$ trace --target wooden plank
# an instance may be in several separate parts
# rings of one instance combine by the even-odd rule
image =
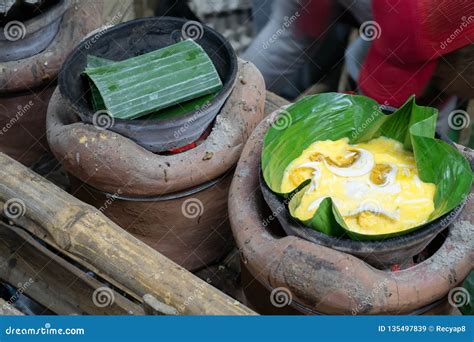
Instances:
[[[160,301],[176,308],[181,314],[208,315],[251,315],[256,313],[190,273],[158,252],[129,234],[91,206],[85,204],[1,152],[0,157],[0,200],[7,203],[20,202],[24,208],[24,215],[43,228],[60,248],[84,260],[139,295],[151,294]],[[13,222],[17,219],[10,215]]]
[[[85,260],[62,249],[58,246],[44,229],[39,226],[28,218],[24,216],[15,220],[19,226],[41,240],[44,243],[52,249],[60,251],[64,256],[68,258],[97,275],[106,282],[110,284],[114,287],[127,294],[131,298],[140,303],[142,300],[141,296],[140,296],[116,281],[116,280],[103,273]],[[0,200],[0,208],[4,208],[5,203]]]
[[[52,252],[38,242],[29,234],[21,229],[10,226],[0,222],[0,279],[16,287],[21,283],[21,292],[27,295],[43,306],[60,315],[84,314],[97,315],[122,315],[126,314],[139,315],[145,314],[143,308],[110,289],[103,283],[87,274],[62,258],[61,254]],[[110,303],[103,302],[107,298],[110,297]]]

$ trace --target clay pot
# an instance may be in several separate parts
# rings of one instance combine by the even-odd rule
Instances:
[[[236,85],[213,126],[210,135],[196,148],[174,155],[161,155],[150,152],[129,139],[114,132],[103,130],[81,122],[57,90],[53,95],[48,111],[48,141],[54,154],[67,171],[87,186],[75,186],[73,193],[86,202],[93,204],[119,225],[186,268],[194,270],[211,263],[222,257],[232,240],[227,219],[227,197],[231,174],[246,140],[253,129],[262,118],[265,98],[265,88],[262,76],[252,64],[240,61]],[[103,193],[111,194],[112,200],[107,201]]]
[[[275,113],[259,125],[248,140],[237,167],[231,187],[229,199],[229,216],[234,237],[241,253],[243,266],[248,272],[246,281],[244,272],[244,282],[251,284],[258,283],[261,288],[266,289],[267,302],[272,302],[275,309],[281,306],[286,313],[291,309],[301,313],[352,314],[398,314],[419,313],[433,305],[441,304],[451,289],[460,284],[473,268],[474,262],[474,241],[472,237],[474,220],[474,201],[469,201],[458,218],[450,227],[443,242],[430,258],[414,266],[395,272],[390,272],[376,269],[357,257],[292,236],[286,236],[277,220],[272,220],[270,225],[266,224],[271,213],[264,200],[260,191],[259,170],[263,136],[275,118]],[[247,286],[246,293],[249,299],[263,296],[253,291],[252,286]],[[258,308],[258,303],[250,303]],[[272,307],[267,303],[266,308]]]
[[[107,194],[79,183],[73,184],[72,192],[76,197],[97,207],[115,222],[119,223],[135,236],[182,266],[190,270],[197,270],[206,264],[210,264],[218,260],[229,251],[233,244],[232,236],[227,216],[227,198],[233,172],[229,172],[215,180],[194,188],[179,192],[153,198],[123,197],[119,195]]]
[[[91,55],[117,61],[136,56],[174,44],[183,39],[181,32],[188,22],[184,19],[168,17],[151,17],[126,22],[101,31],[99,44],[94,44],[95,36],[85,39],[71,54],[64,63],[59,79],[59,90],[69,105],[84,122],[92,124],[100,120],[90,105],[90,86],[88,80],[81,76],[87,64],[87,56]],[[237,69],[237,58],[234,51],[228,42],[218,32],[204,25],[195,27],[202,30],[202,37],[194,41],[204,49],[212,61],[223,83],[222,89],[205,105],[173,118],[161,119],[145,119],[131,120],[115,119],[107,124],[108,129],[131,139],[139,145],[152,152],[158,153],[182,147],[198,140],[220,111],[235,84]],[[194,129],[187,129],[191,121]],[[125,50],[123,46],[130,47]]]
[[[54,89],[57,75],[61,66],[67,55],[78,42],[90,31],[101,25],[102,13],[98,6],[92,2],[81,2],[74,5],[70,2],[61,2],[57,6],[50,9],[51,13],[46,12],[42,15],[33,18],[24,23],[26,33],[23,39],[11,41],[5,39],[1,40],[1,58],[10,58],[10,61],[0,63],[0,151],[5,153],[28,166],[38,160],[48,149],[45,132],[46,109],[51,95]]]

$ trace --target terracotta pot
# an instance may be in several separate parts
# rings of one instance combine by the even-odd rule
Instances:
[[[115,222],[119,223],[126,230],[152,247],[158,250],[177,263],[190,270],[197,270],[207,264],[211,264],[217,261],[234,246],[227,215],[227,198],[233,172],[229,173],[215,180],[188,190],[153,198],[138,198],[122,197],[118,194],[106,194],[79,182],[73,183],[72,194],[78,198],[95,206]]]
[[[0,150],[28,166],[34,163],[48,150],[45,132],[46,109],[51,95],[54,89],[58,72],[67,55],[78,42],[90,31],[100,26],[102,19],[102,12],[97,3],[89,2],[69,2],[67,6],[62,3],[51,9],[51,14],[47,12],[24,23],[26,34],[23,39],[11,41],[2,40],[2,58],[10,57],[11,61],[0,63]],[[33,42],[39,43],[40,52],[33,46]],[[48,31],[48,40],[42,39]],[[54,13],[59,18],[51,18]],[[24,53],[34,53],[28,57]],[[38,32],[42,34],[35,38]],[[11,45],[11,51],[7,51]]]
[[[81,76],[87,64],[87,55],[92,55],[111,60],[121,60],[153,51],[178,42],[183,39],[181,32],[187,21],[184,19],[168,17],[149,17],[126,22],[100,31],[100,43],[94,44],[97,35],[93,35],[78,45],[64,63],[59,79],[59,87],[61,94],[68,103],[69,107],[85,122],[90,124],[101,122],[96,113],[90,106],[90,86],[88,81]],[[218,32],[204,25],[202,29],[202,37],[194,41],[204,49],[212,61],[223,83],[222,89],[205,105],[194,109],[177,117],[162,119],[150,119],[126,120],[120,119],[106,120],[108,129],[131,139],[139,145],[152,152],[159,153],[182,147],[198,140],[220,111],[233,88],[235,84],[237,72],[237,58],[231,46]],[[194,129],[187,129],[191,121]],[[121,46],[129,46],[125,51]]]
[[[96,206],[119,225],[186,268],[193,270],[213,262],[224,254],[232,240],[227,220],[227,197],[231,174],[246,140],[253,129],[262,118],[265,98],[265,88],[262,76],[252,64],[240,61],[239,66],[238,81],[206,140],[194,149],[176,155],[158,155],[146,150],[131,140],[114,132],[102,130],[79,121],[57,90],[54,94],[47,112],[48,140],[52,151],[67,171],[88,187],[75,185],[74,190],[79,198]],[[103,193],[111,194],[116,198],[108,201]],[[195,209],[200,213],[196,217]]]
[[[275,117],[275,113],[259,125],[248,140],[237,167],[231,187],[229,199],[229,216],[234,237],[241,253],[242,262],[251,277],[251,282],[257,282],[273,295],[271,297],[278,306],[288,298],[291,298],[291,307],[305,313],[346,314],[405,314],[417,312],[445,298],[450,290],[462,282],[472,269],[474,264],[474,242],[473,235],[474,213],[474,201],[468,201],[463,211],[455,222],[451,225],[443,243],[430,258],[416,265],[397,272],[389,272],[376,269],[354,256],[313,243],[294,236],[286,236],[275,219],[270,227],[264,227],[271,213],[264,202],[259,187],[259,168],[263,137]],[[247,292],[252,290],[247,286]]]
[[[241,261],[241,282],[244,289],[245,298],[243,302],[262,315],[305,315],[326,314],[323,312],[317,312],[298,302],[291,298],[289,305],[283,305],[287,299],[284,292],[280,289],[269,288],[265,286],[253,277],[244,264]],[[459,315],[459,310],[450,304],[446,295],[441,299],[409,313],[411,315]],[[351,312],[352,315],[364,314],[362,309],[360,313],[355,305]],[[280,301],[277,299],[280,295]],[[364,305],[359,306],[363,307]]]

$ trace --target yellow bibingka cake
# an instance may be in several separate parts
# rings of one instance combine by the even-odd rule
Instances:
[[[305,189],[298,206],[293,209],[292,215],[303,221],[311,219],[324,199],[330,197],[350,230],[361,234],[374,235],[401,232],[427,222],[434,209],[435,184],[421,182],[418,176],[418,172],[413,154],[403,148],[402,143],[382,136],[364,143],[350,145],[347,138],[334,141],[327,140],[315,142],[302,152],[300,156],[289,164],[284,173],[281,189],[285,193],[293,191],[306,180],[311,180]]]

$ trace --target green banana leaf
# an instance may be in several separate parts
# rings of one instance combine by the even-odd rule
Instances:
[[[141,119],[151,120],[158,119],[167,119],[180,116],[184,114],[200,108],[210,103],[213,98],[219,93],[216,92],[181,103],[163,109],[140,118]],[[102,110],[106,110],[105,104],[101,96],[99,91],[92,81],[90,83],[92,103],[94,111]],[[115,61],[110,60],[91,55],[87,55],[87,67],[90,68],[100,67],[114,63]]]
[[[410,98],[401,108],[389,115],[384,114],[377,102],[365,96],[357,96],[335,93],[326,93],[303,98],[280,113],[276,121],[266,134],[264,138],[261,162],[264,180],[272,191],[282,196],[287,196],[295,192],[289,204],[289,210],[293,217],[294,210],[300,202],[304,190],[309,185],[309,180],[297,187],[289,194],[281,193],[281,183],[286,167],[315,141],[326,140],[336,140],[347,137],[351,145],[384,136],[400,141],[406,149],[413,151],[420,179],[425,182],[434,183],[437,187],[434,200],[435,209],[430,218],[430,222],[452,210],[464,200],[470,192],[473,176],[469,163],[455,148],[443,141],[435,139],[435,130],[438,111],[433,108],[416,105],[414,97]],[[419,227],[397,233],[378,235],[364,235],[350,231],[331,199],[327,198],[321,204],[312,218],[303,222],[306,226],[333,236],[340,236],[347,234],[350,238],[358,240],[376,240],[413,231]]]
[[[92,81],[102,97],[105,107],[114,118],[125,119],[134,119],[177,104],[219,91],[222,87],[222,82],[211,60],[201,46],[191,40],[186,40],[170,46],[135,57],[129,59],[95,67],[87,67],[84,72]],[[101,105],[94,98],[94,89],[92,98],[96,105]],[[93,63],[99,61],[101,65],[103,61],[91,59]]]
[[[92,103],[94,111],[105,110],[105,104],[101,96],[99,91],[93,81],[89,80],[91,92]],[[91,55],[87,55],[87,67],[92,68],[104,66],[115,62],[113,61],[95,56]]]
[[[180,116],[186,113],[203,108],[210,104],[211,100],[217,95],[217,93],[213,93],[204,96],[181,103],[175,105],[161,110],[143,117],[139,119],[151,120],[158,119],[167,119]]]
[[[467,296],[468,301],[465,305],[460,308],[460,310],[463,314],[464,315],[474,315],[474,271],[471,271],[471,272],[464,282],[462,286],[466,289],[469,295]]]

